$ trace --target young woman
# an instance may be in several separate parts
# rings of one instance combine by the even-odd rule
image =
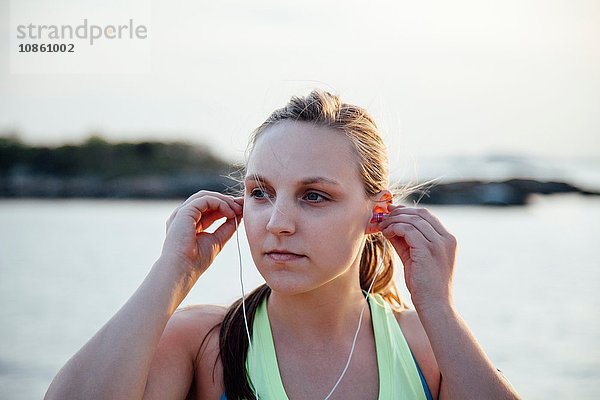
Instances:
[[[343,103],[331,93],[315,90],[305,97],[293,97],[285,107],[277,110],[252,134],[243,183],[244,195],[237,197],[203,190],[191,196],[169,216],[162,254],[132,297],[59,372],[46,393],[46,399],[267,399],[271,400],[364,399],[513,399],[520,397],[492,364],[457,311],[453,301],[452,282],[457,241],[428,209],[398,205],[403,193],[390,189],[386,149],[374,121],[363,108]],[[226,308],[210,304],[176,309],[233,234],[242,217],[254,263],[267,283]],[[415,310],[411,309],[401,300],[394,282],[393,251],[398,253],[404,266],[404,276]],[[224,216],[228,220],[210,234],[205,230]]]

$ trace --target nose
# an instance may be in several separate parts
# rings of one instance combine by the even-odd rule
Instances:
[[[267,231],[275,235],[292,235],[295,231],[295,222],[294,218],[293,211],[290,207],[284,207],[280,202],[274,203],[272,208],[270,217],[266,227]]]

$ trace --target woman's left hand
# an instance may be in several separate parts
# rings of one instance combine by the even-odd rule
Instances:
[[[453,305],[452,288],[452,281],[455,263],[457,244],[456,238],[446,230],[440,221],[425,208],[416,208],[399,205],[389,205],[390,212],[378,226],[383,235],[390,241],[398,253],[404,266],[404,276],[407,287],[411,295],[412,301],[416,308],[447,304]]]

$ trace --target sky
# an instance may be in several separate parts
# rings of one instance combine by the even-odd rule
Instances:
[[[306,95],[314,86],[341,95],[344,101],[361,105],[373,114],[388,145],[392,162],[456,155],[516,154],[528,157],[600,157],[600,2],[594,0],[495,1],[322,1],[284,2],[267,0],[206,2],[196,1],[165,2],[133,0],[97,2],[86,0],[39,1],[27,0],[0,0],[0,133],[17,132],[25,141],[47,144],[81,141],[95,132],[113,140],[182,140],[206,144],[225,159],[242,161],[249,133],[276,108],[283,106],[292,95]],[[98,43],[93,49],[93,66],[74,74],[51,63],[67,58],[48,54],[29,55],[28,67],[15,67],[16,22],[27,20],[37,24],[80,23],[84,18],[100,23],[123,22],[130,18],[148,26],[148,38],[136,48],[128,46],[132,41]]]

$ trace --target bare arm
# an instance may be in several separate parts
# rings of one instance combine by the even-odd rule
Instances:
[[[379,225],[379,229],[392,244],[398,253],[404,266],[404,277],[414,305],[427,335],[441,373],[440,399],[519,399],[518,394],[495,368],[454,306],[452,290],[452,284],[457,245],[457,239],[448,232],[441,222],[426,209],[393,205],[388,207],[390,212]]]
[[[193,284],[189,279],[175,275],[170,265],[159,259],[154,265],[144,281],[127,302],[66,364],[55,377],[46,394],[45,399],[142,399],[150,365],[156,348],[168,321]]]
[[[418,315],[430,341],[434,354],[442,375],[442,379],[439,399],[520,399],[518,394],[496,369],[476,339],[463,319],[452,305],[441,305],[417,309]]]
[[[168,321],[198,279],[211,264],[216,256],[235,231],[234,217],[241,221],[243,199],[238,199],[212,192],[200,191],[189,198],[175,210],[167,222],[167,233],[161,256],[153,266],[141,285],[125,304],[62,368],[52,382],[44,400],[67,399],[142,399],[155,353]],[[184,378],[175,385],[173,392],[183,391],[188,383],[189,369],[184,360],[178,364],[169,363],[171,370],[182,368]],[[212,233],[204,232],[212,223],[224,216],[229,219]],[[166,343],[178,345],[176,338],[165,337]]]
[[[213,305],[195,305],[176,311],[169,321],[157,347],[150,368],[144,393],[143,400],[180,400],[192,396],[204,398],[219,398],[222,390],[220,383],[222,379],[221,370],[214,367],[219,354],[219,329],[211,329],[220,325],[227,308]]]

